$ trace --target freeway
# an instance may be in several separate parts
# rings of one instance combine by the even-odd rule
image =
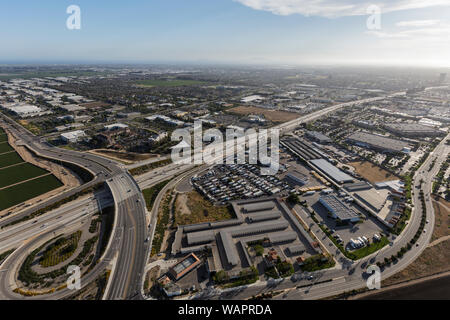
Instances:
[[[100,211],[98,203],[99,201],[102,209],[103,208],[113,205],[113,203],[109,195],[105,193],[105,194],[95,197],[86,197],[77,201],[75,201],[35,219],[3,229],[0,235],[0,252],[8,251],[6,250],[17,247],[24,241],[37,235],[43,232],[43,229],[53,228],[55,226],[64,226],[80,219],[88,217]]]
[[[94,155],[56,148],[46,143],[42,143],[40,138],[35,136],[27,130],[2,114],[4,120],[0,124],[16,137],[20,137],[21,143],[42,157],[69,162],[88,170],[96,177],[89,183],[93,184],[105,181],[112,193],[116,209],[114,226],[109,245],[103,257],[108,257],[117,252],[116,270],[121,270],[110,277],[112,293],[108,298],[113,299],[119,299],[140,298],[140,277],[144,269],[146,249],[143,244],[147,233],[145,222],[146,212],[143,197],[137,184],[127,172],[110,160]],[[45,202],[42,206],[46,206],[59,200],[66,198],[68,194],[64,194]],[[95,271],[100,272],[97,267],[91,273]],[[118,229],[124,230],[118,233]],[[91,277],[95,279],[95,273]],[[132,252],[131,256],[128,252]]]

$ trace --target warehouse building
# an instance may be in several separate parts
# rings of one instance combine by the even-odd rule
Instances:
[[[326,160],[324,159],[315,159],[317,160],[312,160],[311,159],[310,164],[314,165],[315,167],[330,178],[337,183],[341,184],[353,182],[354,178],[345,173],[336,167]]]
[[[272,245],[282,244],[292,242],[296,240],[297,238],[297,234],[294,232],[279,232],[277,233],[273,233],[269,235],[269,240]]]
[[[435,137],[445,135],[445,132],[439,130],[432,127],[419,124],[397,123],[389,123],[384,126],[386,130],[397,135],[407,137],[413,138],[418,137]]]
[[[332,140],[327,136],[319,132],[315,131],[308,131],[305,133],[306,137],[307,137],[312,140],[321,144],[327,144],[332,142]]]
[[[273,201],[267,201],[263,202],[259,201],[258,202],[247,204],[242,207],[244,213],[258,212],[261,211],[271,210],[275,208],[275,203],[274,205]]]
[[[260,221],[274,220],[278,219],[281,217],[281,213],[277,210],[274,210],[270,211],[264,211],[257,213],[250,214],[247,216],[247,220],[249,223],[262,222]]]
[[[211,230],[207,230],[205,231],[195,232],[187,234],[187,242],[189,246],[199,245],[200,244],[205,244],[211,242],[215,239],[215,235],[213,231]]]
[[[323,195],[319,200],[322,205],[332,214],[333,218],[341,220],[343,222],[358,222],[360,219],[359,215],[334,195]]]
[[[172,255],[177,255],[203,251],[207,249],[211,252],[213,261],[209,261],[208,265],[215,270],[223,270],[237,272],[250,266],[252,262],[248,255],[247,248],[247,243],[264,240],[268,244],[276,246],[294,245],[303,245],[308,247],[307,252],[314,255],[318,251],[311,245],[314,241],[304,229],[283,202],[275,198],[266,198],[258,200],[243,200],[230,202],[237,218],[225,221],[202,223],[194,225],[178,226],[172,246]]]
[[[297,255],[301,254],[306,251],[306,249],[304,245],[291,245],[293,246],[289,246],[287,249],[290,255]]]
[[[409,148],[409,144],[403,141],[398,140],[384,137],[383,136],[371,134],[363,132],[357,132],[346,138],[351,143],[353,143],[360,147],[373,149],[377,151],[391,153],[398,153],[405,152]]]
[[[373,189],[366,190],[362,190],[354,193],[355,197],[360,200],[366,205],[373,210],[377,212],[381,211],[381,210],[384,206],[386,203],[388,197],[388,193],[386,192],[380,192],[372,188]]]
[[[291,172],[286,176],[288,180],[289,180],[298,185],[302,186],[307,184],[309,180],[309,177],[306,175],[296,170],[292,172]]]
[[[232,266],[236,266],[238,264],[239,260],[238,254],[236,250],[236,247],[233,242],[230,233],[229,233],[225,231],[220,231],[219,234],[220,241],[222,245],[222,247],[224,251],[227,263]]]

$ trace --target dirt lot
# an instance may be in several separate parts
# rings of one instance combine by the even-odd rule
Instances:
[[[268,110],[263,108],[253,107],[241,106],[228,110],[228,112],[240,115],[263,115],[268,120],[274,122],[285,122],[293,120],[299,118],[299,114],[284,111]]]
[[[435,227],[433,233],[432,239],[431,240],[432,242],[436,240],[450,235],[450,229],[449,231],[450,223],[450,203],[442,198],[438,197],[434,197],[433,203],[435,214]]]
[[[379,167],[369,162],[365,161],[363,162],[359,162],[349,163],[348,165],[352,166],[358,174],[367,180],[372,183],[377,183],[386,181],[390,181],[395,180],[400,178]]]
[[[435,212],[435,226],[430,244],[420,256],[414,262],[401,272],[389,278],[382,283],[385,285],[390,285],[406,281],[445,272],[450,270],[450,239],[448,239],[449,235],[450,217],[450,203],[439,197],[435,197],[437,201],[433,201]]]
[[[391,285],[406,281],[448,271],[450,270],[450,240],[447,240],[432,247],[428,247],[414,262],[405,269],[386,280],[382,281],[382,286]]]
[[[233,215],[227,207],[221,207],[215,206],[211,203],[203,198],[197,191],[193,191],[188,193],[178,194],[175,206],[176,210],[175,219],[176,225],[196,224],[197,223],[220,221],[232,219]]]

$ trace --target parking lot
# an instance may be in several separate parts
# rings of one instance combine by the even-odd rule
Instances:
[[[303,197],[316,214],[316,218],[325,226],[332,231],[336,239],[342,239],[341,245],[347,246],[351,239],[357,240],[360,237],[365,237],[370,241],[372,241],[375,234],[379,235],[381,233],[386,231],[385,227],[377,220],[367,214],[360,208],[358,206],[351,203],[345,203],[351,208],[361,215],[364,219],[357,223],[349,223],[343,226],[338,226],[336,220],[332,218],[328,211],[319,201],[321,193],[316,193],[313,195]],[[350,250],[353,248],[347,248]]]
[[[236,199],[249,199],[278,194],[286,196],[290,188],[288,183],[281,181],[277,176],[259,176],[260,167],[256,165],[245,164],[241,165],[234,164],[232,165],[218,165],[209,170],[205,173],[197,177],[192,177],[192,182],[195,187],[211,201],[215,203],[219,202],[223,204]]]

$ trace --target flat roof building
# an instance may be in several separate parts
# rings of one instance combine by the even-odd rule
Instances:
[[[307,137],[319,143],[323,144],[327,144],[332,142],[332,140],[327,136],[319,132],[315,131],[307,131],[305,134]]]
[[[70,132],[61,134],[60,136],[63,141],[67,143],[74,143],[78,142],[81,138],[86,137],[86,136],[85,132],[81,130],[77,130],[77,131]]]
[[[398,123],[390,123],[384,125],[385,129],[388,131],[401,136],[410,137],[434,137],[442,135],[445,135],[445,132],[436,129],[432,127],[420,124]]]
[[[398,153],[402,152],[410,145],[406,142],[394,139],[388,138],[383,136],[371,134],[364,132],[358,132],[347,137],[348,141],[362,147],[366,148],[370,148],[379,151],[385,152]]]
[[[388,195],[388,193],[386,192],[380,192],[372,188],[373,189],[358,191],[354,193],[355,197],[360,200],[365,204],[375,211],[378,212],[383,208],[386,203]]]
[[[169,273],[176,281],[180,279],[195,268],[197,266],[201,263],[201,260],[193,253],[191,253],[175,265],[169,269]]]
[[[302,186],[308,183],[309,179],[310,178],[306,175],[296,170],[295,171],[288,173],[288,175],[286,177],[293,182],[301,186]]]
[[[345,173],[336,167],[326,160],[324,159],[318,159],[314,160],[310,160],[311,165],[312,164],[329,177],[336,182],[340,184],[348,183],[354,181],[354,178]]]
[[[356,222],[360,220],[359,216],[354,210],[349,207],[334,195],[324,195],[319,199],[320,203],[326,207],[333,216],[333,217],[338,219],[344,222]]]

